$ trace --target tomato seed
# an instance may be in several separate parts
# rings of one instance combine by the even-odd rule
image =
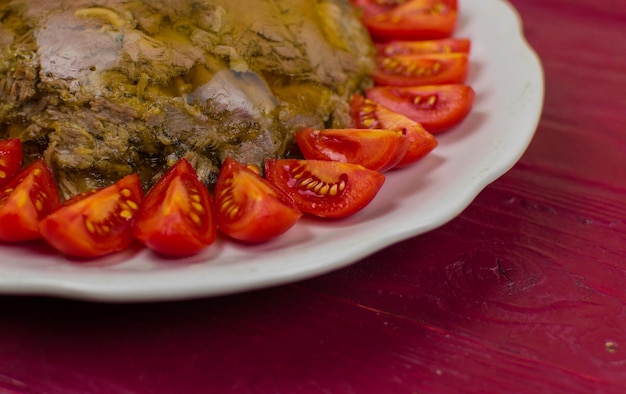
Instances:
[[[293,178],[297,180],[301,179],[304,175],[305,172],[303,166],[299,166],[295,168],[290,172],[290,173]]]
[[[315,188],[319,183],[320,182],[316,180],[312,180],[311,182],[306,185],[306,189],[309,190],[311,190]]]
[[[307,185],[313,181],[313,179],[311,178],[308,178],[301,180],[298,182],[298,186],[302,187],[306,187]]]
[[[238,213],[239,211],[239,207],[235,205],[231,206],[226,213],[230,218],[234,218]]]
[[[139,207],[137,203],[136,203],[132,200],[127,200],[126,203],[130,208],[134,210],[138,210]]]
[[[89,220],[86,220],[85,222],[85,226],[87,229],[89,233],[94,234],[96,231],[94,224]]]
[[[133,217],[133,213],[130,211],[125,209],[120,212],[120,216],[125,219],[129,219]]]
[[[232,198],[228,198],[224,200],[223,199],[220,209],[223,212],[225,212],[231,208],[233,204],[233,200]]]
[[[325,186],[322,182],[319,182],[313,189],[314,192],[318,194],[320,194],[321,189]]]
[[[191,212],[190,214],[189,212],[189,217],[197,226],[201,226],[202,222],[201,219],[199,215],[193,212]]]
[[[376,104],[374,104],[371,100],[367,100],[365,105],[362,108],[362,110],[368,114],[373,113],[375,112],[376,108]]]
[[[393,58],[389,57],[387,57],[382,59],[382,67],[387,69],[391,69],[395,68],[398,64],[397,60]]]
[[[376,119],[372,118],[364,118],[362,122],[363,126],[367,127],[368,128],[372,127],[376,122]]]
[[[420,106],[426,109],[431,108],[435,105],[438,99],[439,98],[435,95],[431,95],[426,98],[422,96],[415,96],[412,101],[414,105],[419,106]]]

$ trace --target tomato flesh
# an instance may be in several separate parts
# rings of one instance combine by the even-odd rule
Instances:
[[[408,148],[408,141],[403,131],[399,129],[395,130],[387,129],[365,130],[357,128],[343,129],[330,129],[318,130],[310,128],[306,128],[297,131],[295,137],[297,144],[305,158],[309,160],[328,160],[358,164],[375,171],[383,172],[393,167],[404,157]]]
[[[422,85],[445,84],[463,83],[466,80],[468,71],[468,55],[463,53],[452,53],[448,54],[422,54],[418,55],[408,54],[404,54],[391,56],[378,56],[376,62],[376,68],[373,74],[373,79],[377,85],[411,86]]]
[[[361,20],[375,41],[400,40],[417,40],[438,39],[450,37],[454,31],[457,21],[457,0],[434,0],[384,1],[362,0],[351,0],[352,4],[362,11]]]
[[[255,243],[266,241],[281,235],[291,228],[301,217],[302,213],[286,193],[262,177],[253,170],[231,158],[227,158],[222,165],[215,188],[214,193],[218,224],[220,231],[232,238],[241,241]]]
[[[42,160],[38,159],[15,175],[5,186],[0,189],[0,240],[7,242],[20,242],[40,239],[41,235],[38,227],[39,221],[59,207],[60,201],[59,193],[49,169]]]
[[[184,158],[178,160],[157,182],[148,192],[141,206],[133,227],[134,236],[141,241],[149,248],[161,254],[180,257],[196,254],[210,245],[217,239],[217,223],[215,217],[212,200],[208,189],[199,179],[197,174],[189,162]]]
[[[402,41],[396,40],[383,43],[375,43],[378,56],[383,56],[406,55],[410,54],[415,55],[455,53],[464,53],[469,54],[471,46],[471,40],[464,38],[443,38],[445,39],[410,41]]]
[[[23,150],[21,140],[14,138],[16,139],[0,140],[0,187],[6,185],[11,179],[21,168],[23,161]]]
[[[39,228],[44,239],[51,245],[61,252],[69,256],[84,258],[98,257],[120,251],[129,246],[133,239],[131,224],[137,212],[143,196],[140,180],[136,173],[124,177],[113,185],[80,194],[68,200],[59,208],[40,222]]]
[[[420,124],[410,119],[405,116],[380,105],[373,101],[357,94],[353,96],[350,103],[353,122],[354,127],[366,129],[387,129],[404,130],[406,136],[408,148],[405,154],[396,164],[393,168],[401,168],[416,162],[425,156],[437,147],[438,143],[437,139]]]
[[[419,123],[432,134],[441,133],[459,124],[469,113],[473,105],[475,95],[474,91],[470,86],[459,84],[437,85],[405,87],[378,86],[366,90],[366,97],[377,103],[403,115]]]
[[[320,160],[274,159],[268,159],[265,164],[265,173],[268,180],[286,192],[294,201],[296,205],[301,211],[315,216],[327,218],[340,218],[352,215],[366,207],[375,197],[385,181],[385,177],[379,172],[371,170],[357,164]]]

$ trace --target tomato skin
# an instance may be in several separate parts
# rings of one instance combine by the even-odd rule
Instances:
[[[0,140],[0,187],[5,186],[20,169],[23,163],[23,147],[20,139],[14,138],[15,139]]]
[[[58,208],[60,201],[59,193],[51,173],[49,169],[42,160],[38,159],[16,174],[5,186],[0,189],[0,240],[7,242],[19,242],[36,240],[42,238],[38,226],[39,221]]]
[[[467,77],[469,66],[469,59],[467,54],[463,53],[448,53],[446,54],[404,54],[389,56],[377,56],[376,63],[376,68],[372,76],[374,81],[378,85],[409,86],[443,84],[450,84],[461,83],[465,81]]]
[[[406,87],[378,86],[366,90],[366,97],[377,103],[403,115],[419,123],[432,134],[437,134],[447,130],[459,124],[469,113],[473,105],[475,93],[471,86],[459,84],[437,85]]]
[[[187,159],[181,158],[170,168],[166,172],[148,192],[141,205],[133,226],[133,232],[136,238],[143,242],[146,246],[160,254],[177,257],[183,257],[195,254],[212,244],[217,238],[217,224],[212,199],[208,189],[199,179],[197,174]]]
[[[417,40],[438,39],[450,37],[453,33],[457,22],[457,12],[458,8],[456,0],[425,0],[391,1],[384,2],[369,0],[351,0],[352,4],[362,11],[361,19],[374,41],[403,40]]]
[[[420,124],[402,115],[358,94],[354,94],[350,103],[353,126],[358,128],[369,129],[389,129],[404,130],[408,144],[407,151],[393,168],[396,169],[401,168],[418,161],[437,147],[438,143],[437,139]]]
[[[294,201],[297,207],[303,212],[318,217],[334,219],[346,217],[358,212],[367,206],[375,197],[385,181],[385,177],[379,172],[367,169],[357,164],[320,160],[276,159],[270,159],[265,162],[265,175],[268,180],[286,192]]]
[[[214,191],[217,218],[220,231],[232,238],[243,242],[256,243],[263,242],[281,235],[291,228],[301,217],[302,213],[286,193],[262,177],[252,169],[229,157],[223,162]]]
[[[39,223],[39,228],[44,239],[59,251],[69,256],[81,258],[94,258],[120,251],[128,247],[133,240],[132,229],[132,221],[136,214],[143,197],[140,179],[135,173],[124,177],[112,185],[80,194],[64,202],[61,207],[49,215]]]
[[[457,53],[462,53],[469,54],[471,47],[471,40],[464,38],[450,38],[431,40],[407,41],[396,40],[383,43],[375,43],[378,56],[384,56],[405,55],[410,54],[415,55]]]
[[[304,157],[309,160],[328,160],[358,164],[375,171],[383,172],[395,166],[406,154],[408,147],[408,141],[404,132],[399,129],[394,130],[388,129],[365,130],[357,128],[345,129],[332,129],[316,130],[309,127],[296,131],[295,139]]]

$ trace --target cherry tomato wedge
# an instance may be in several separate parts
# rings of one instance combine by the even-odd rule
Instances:
[[[354,127],[365,129],[387,129],[404,130],[408,143],[408,147],[405,154],[401,159],[393,168],[401,168],[418,161],[429,153],[438,146],[438,142],[434,136],[430,133],[420,124],[369,99],[357,94],[352,97],[350,104]]]
[[[375,41],[398,40],[416,40],[437,39],[450,37],[454,31],[457,21],[457,0],[391,0],[387,1],[375,0],[351,0],[352,4],[362,11],[361,20]]]
[[[315,216],[327,218],[340,218],[349,216],[365,208],[375,197],[385,181],[385,177],[380,173],[356,164],[319,160],[275,159],[268,159],[265,164],[265,174],[267,179],[290,195],[301,211]]]
[[[172,256],[189,256],[197,253],[213,243],[217,236],[217,223],[215,217],[212,200],[208,189],[199,179],[196,172],[188,161],[184,158],[178,160],[159,180],[148,192],[141,205],[133,227],[134,236],[143,242],[147,247],[161,254]]]
[[[390,130],[385,129],[365,130],[357,128],[345,129],[332,129],[316,130],[309,127],[296,131],[295,139],[304,157],[309,160],[328,160],[358,164],[375,171],[383,172],[395,166],[406,154],[408,147],[408,141],[402,129]]]
[[[409,54],[418,55],[442,53],[464,53],[469,54],[471,46],[471,40],[464,38],[446,38],[442,39],[413,41],[400,41],[396,40],[383,43],[379,43],[375,44],[378,55],[383,56],[405,55]]]
[[[465,81],[468,73],[468,55],[464,53],[450,53],[448,54],[405,55],[383,56],[378,56],[376,60],[376,68],[373,74],[373,80],[378,85],[411,86],[422,85],[445,84],[461,83]]]
[[[469,113],[473,105],[475,95],[474,91],[470,86],[458,84],[450,85],[437,85],[410,87],[374,87],[366,90],[366,97],[377,103],[403,115],[419,123],[433,135],[447,130],[460,123]]]
[[[38,222],[59,207],[60,201],[59,194],[50,170],[40,158],[16,174],[0,191],[0,240],[7,242],[18,242],[35,240],[41,238]]]
[[[140,180],[136,173],[124,177],[113,185],[80,194],[66,201],[55,211],[40,222],[39,228],[44,239],[51,245],[61,252],[69,256],[84,258],[98,257],[120,251],[126,248],[133,240],[131,224],[137,212],[143,196]]]
[[[218,224],[220,231],[234,239],[246,242],[263,242],[285,233],[300,219],[302,213],[286,193],[262,177],[253,170],[231,158],[227,158],[222,164],[214,192]]]
[[[21,168],[23,160],[23,152],[21,140],[14,138],[16,139],[0,140],[0,187],[7,184],[10,180]]]

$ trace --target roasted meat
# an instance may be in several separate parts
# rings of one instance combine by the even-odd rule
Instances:
[[[245,163],[260,165],[268,157],[293,155],[293,132],[300,127],[345,127],[349,120],[348,100],[350,95],[370,85],[373,50],[367,34],[355,15],[347,0],[102,0],[2,0],[0,4],[0,138],[20,137],[30,158],[43,157],[53,170],[64,199],[91,188],[106,186],[132,172],[138,172],[146,189],[179,157],[188,157],[208,186],[214,181],[221,163],[228,155]]]

